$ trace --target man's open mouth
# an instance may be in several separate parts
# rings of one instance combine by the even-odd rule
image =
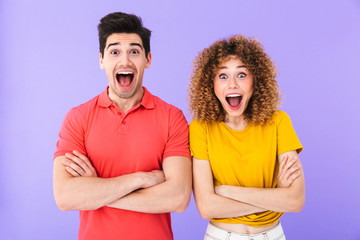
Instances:
[[[240,94],[230,94],[226,96],[226,101],[227,101],[231,108],[237,108],[239,107],[241,103],[242,97]]]
[[[132,82],[134,77],[134,73],[132,72],[125,71],[121,71],[116,74],[116,78],[120,85],[121,86],[125,87],[130,86]]]

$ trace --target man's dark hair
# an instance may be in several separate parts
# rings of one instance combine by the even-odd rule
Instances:
[[[100,49],[103,58],[104,56],[104,50],[106,45],[106,41],[109,36],[114,33],[135,33],[139,35],[142,41],[143,46],[145,50],[146,58],[150,50],[150,41],[151,31],[143,26],[141,18],[137,16],[132,14],[128,14],[120,12],[116,12],[107,15],[100,20],[100,24],[98,26]]]

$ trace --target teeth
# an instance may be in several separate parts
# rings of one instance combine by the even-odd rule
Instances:
[[[119,72],[117,74],[129,75],[134,73],[131,72]]]
[[[242,95],[238,94],[229,94],[231,95],[227,95],[227,97],[240,97]]]

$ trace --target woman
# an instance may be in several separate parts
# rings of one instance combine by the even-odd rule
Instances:
[[[284,212],[298,212],[302,209],[305,198],[304,176],[302,167],[297,154],[302,150],[302,146],[298,139],[287,113],[277,110],[280,100],[279,88],[275,79],[276,73],[274,65],[257,40],[238,35],[224,40],[218,41],[202,51],[194,62],[194,70],[190,81],[189,94],[190,110],[194,118],[190,125],[190,147],[193,157],[193,167],[194,195],[198,209],[202,217],[210,220],[204,239],[286,239],[279,220]]]

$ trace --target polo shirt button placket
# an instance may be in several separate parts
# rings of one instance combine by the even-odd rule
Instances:
[[[119,129],[121,133],[125,133],[127,132],[127,128],[126,123],[127,122],[126,119],[127,115],[126,113],[123,117],[122,114],[123,116],[122,112],[117,113],[119,114],[120,117],[121,115],[120,126],[119,124]]]

